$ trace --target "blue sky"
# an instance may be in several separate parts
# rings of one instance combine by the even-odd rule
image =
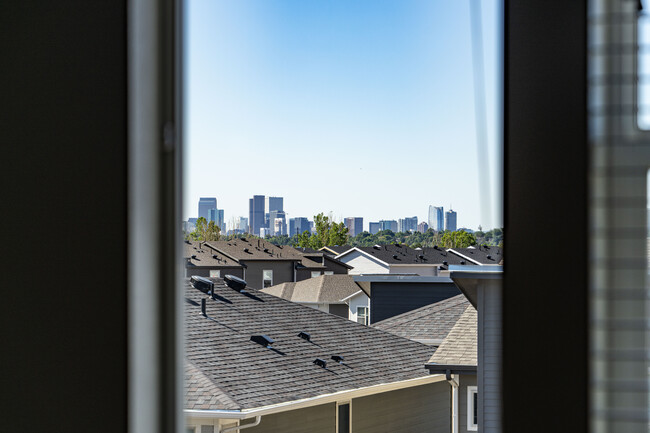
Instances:
[[[426,220],[429,203],[458,211],[458,225],[471,228],[501,226],[500,209],[500,160],[499,22],[496,1],[482,3],[490,160],[477,162],[469,2],[398,0],[389,1],[215,0],[188,0],[185,78],[186,135],[184,217],[195,217],[200,196],[216,196],[228,222],[235,216],[248,216],[248,198],[255,194],[283,196],[288,217],[311,216],[319,212],[332,213],[337,218],[363,216],[367,222],[415,215]],[[491,171],[493,213],[489,214],[479,209],[478,166]]]

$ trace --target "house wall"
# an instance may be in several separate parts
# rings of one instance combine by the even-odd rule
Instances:
[[[349,308],[347,305],[343,304],[329,304],[329,313],[337,316],[342,317],[347,319],[349,315],[348,312],[349,312]]]
[[[398,265],[391,265],[389,271],[390,274],[397,273],[411,273],[416,274],[422,276],[437,276],[437,266],[416,266],[410,265],[406,266]]]
[[[329,306],[328,304],[320,303],[299,303],[302,305],[319,310],[324,312],[329,313]]]
[[[186,277],[188,278],[194,275],[205,277],[210,277],[210,269],[206,268],[186,267]],[[221,272],[220,274],[221,278],[228,274],[243,278],[243,268],[214,268],[220,270]]]
[[[348,274],[348,268],[340,264],[328,259],[326,255],[324,260],[324,264],[327,268],[327,270],[330,270],[334,272],[334,274]]]
[[[336,417],[336,403],[328,404],[263,416],[260,425],[244,430],[249,433],[335,433]]]
[[[480,283],[483,288],[478,290],[477,308],[478,312],[478,358],[479,426],[483,433],[501,432],[501,343],[502,334],[501,327],[501,280],[485,280]]]
[[[460,375],[459,378],[459,433],[466,433],[470,431],[467,428],[468,425],[467,420],[468,409],[467,390],[467,386],[477,386],[477,376],[468,374],[466,375]]]
[[[305,269],[298,269],[300,270],[296,270],[296,281],[302,281],[311,278],[311,272],[314,271],[319,271],[322,276],[324,269],[319,270]]]
[[[244,263],[248,266],[244,271],[244,277],[249,287],[259,289],[263,288],[263,282],[262,278],[263,274],[262,270],[273,270],[273,285],[275,285],[286,282],[294,282],[294,262],[290,261],[276,260],[262,260],[260,261],[248,261]]]
[[[370,322],[374,323],[412,310],[433,303],[455,296],[461,293],[459,289],[452,283],[419,283],[397,282],[371,282],[371,295],[370,304],[371,318]]]
[[[363,306],[370,307],[370,300],[365,293],[360,293],[359,295],[355,296],[349,300],[348,319],[357,322],[357,307],[361,307]],[[370,316],[372,321],[372,312],[369,308]]]
[[[349,270],[349,274],[357,275],[360,274],[385,274],[389,273],[389,269],[387,265],[385,265],[373,258],[367,256],[357,251],[354,251],[339,258],[339,260],[353,267],[354,268]]]
[[[450,385],[445,381],[431,384],[364,397],[352,400],[352,433],[419,433],[423,432],[432,433],[449,433],[451,429],[450,412],[451,408]]]

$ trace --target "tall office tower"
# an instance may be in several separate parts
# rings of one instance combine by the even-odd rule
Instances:
[[[380,226],[380,230],[390,230],[394,232],[395,234],[398,230],[398,225],[397,221],[393,220],[380,220],[379,222]]]
[[[445,213],[445,230],[454,231],[458,230],[457,229],[457,213],[451,209]]]
[[[209,221],[209,216],[210,217],[209,213],[210,209],[217,209],[217,199],[214,197],[201,197],[198,204],[198,218],[202,217]]]
[[[363,231],[363,217],[348,217],[343,220],[345,225],[348,229],[349,236],[353,237],[359,234]]]
[[[417,231],[418,221],[417,215],[413,217],[408,217],[404,218],[403,222],[403,226],[401,231],[406,232],[413,232]]]
[[[436,231],[440,231],[444,230],[445,225],[444,224],[444,207],[436,207],[430,204],[429,209],[428,222],[429,228],[435,229]]]
[[[250,233],[256,235],[260,235],[260,229],[264,227],[265,219],[265,196],[261,195],[254,195],[253,198],[249,199],[249,217]]]
[[[421,233],[425,233],[428,229],[429,228],[428,224],[424,221],[423,221],[418,224],[418,226],[417,231]]]
[[[248,223],[248,218],[243,217],[239,217],[237,221],[236,219],[235,230],[240,230],[240,233],[244,233],[249,232]]]
[[[369,233],[372,234],[376,234],[381,230],[380,223],[378,222],[369,222]]]
[[[268,221],[269,221],[268,227],[270,231],[271,235],[277,235],[286,234],[286,215],[284,211],[278,210],[273,210],[269,212],[269,217]],[[281,229],[279,233],[275,228],[276,220],[281,220]]]
[[[266,212],[277,211],[283,211],[283,197],[267,197],[265,201],[266,208]]]
[[[309,220],[304,217],[298,217],[294,218],[291,218],[290,221],[289,233],[288,234],[289,236],[293,236],[297,234],[301,234],[305,231],[310,231],[310,227]]]
[[[400,232],[404,232],[406,231],[405,224],[405,219],[398,219],[398,227],[397,231]]]

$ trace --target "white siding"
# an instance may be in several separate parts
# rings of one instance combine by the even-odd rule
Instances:
[[[370,301],[368,296],[364,293],[361,293],[349,299],[349,320],[356,322],[357,318],[357,307],[362,307],[364,306],[368,308],[371,315],[370,308]]]
[[[389,273],[413,273],[422,276],[436,276],[437,274],[436,270],[438,266],[416,266],[408,265],[410,266],[395,265],[391,265]]]
[[[478,381],[479,403],[479,431],[486,433],[500,433],[502,428],[501,423],[501,406],[500,399],[501,389],[500,385],[501,377],[501,280],[484,280],[479,283],[483,285],[478,291]]]
[[[339,258],[339,260],[353,267],[354,268],[349,270],[349,274],[353,275],[364,274],[388,274],[389,270],[388,266],[383,264],[375,259],[367,256],[357,251],[354,251]]]

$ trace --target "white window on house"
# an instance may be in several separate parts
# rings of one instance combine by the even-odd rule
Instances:
[[[321,276],[320,271],[311,271],[311,278],[315,278]]]
[[[337,410],[336,417],[337,433],[351,433],[351,405],[349,401],[347,402],[337,402]]]
[[[334,275],[334,272],[332,271],[324,271],[324,275]]]
[[[273,270],[263,270],[263,288],[269,287],[273,285]]]
[[[214,433],[214,426],[212,425],[201,425],[201,432],[199,433]]]
[[[467,430],[472,431],[478,431],[478,395],[477,386],[468,386],[467,389]]]
[[[369,324],[368,318],[369,320],[368,308],[367,306],[363,306],[361,307],[357,307],[357,322],[364,325],[368,326]]]
[[[209,272],[209,276],[215,278],[220,278],[220,270],[210,270]]]

